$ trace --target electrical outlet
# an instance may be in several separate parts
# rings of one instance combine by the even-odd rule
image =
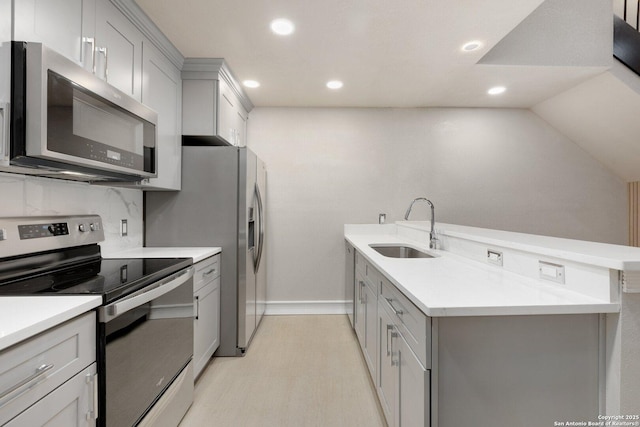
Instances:
[[[487,251],[487,262],[500,266],[504,265],[503,264],[503,256],[502,252],[497,251],[489,249]]]
[[[542,261],[539,261],[539,277],[542,279],[551,281],[556,283],[565,284],[565,269],[563,265],[556,264]]]
[[[121,236],[123,237],[128,235],[128,228],[127,219],[122,219],[121,222]]]

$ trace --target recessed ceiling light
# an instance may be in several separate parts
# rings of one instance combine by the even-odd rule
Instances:
[[[252,80],[244,80],[243,83],[244,86],[248,88],[256,88],[260,86],[260,84],[258,81]]]
[[[339,89],[343,87],[343,81],[333,80],[328,82],[327,82],[326,86],[331,89]]]
[[[462,46],[462,50],[466,52],[469,52],[474,51],[482,47],[482,42],[478,41],[471,41],[466,43]]]
[[[270,26],[271,30],[277,34],[282,35],[289,35],[294,32],[295,26],[290,20],[281,18],[282,19],[276,19],[271,22]]]
[[[488,90],[487,93],[491,95],[498,95],[503,93],[506,91],[506,87],[502,86],[495,86],[497,87],[493,87]]]

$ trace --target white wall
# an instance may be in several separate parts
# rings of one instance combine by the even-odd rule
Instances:
[[[380,212],[387,213],[388,222],[400,220],[411,200],[424,195],[435,203],[437,220],[442,222],[621,244],[626,244],[627,222],[626,185],[591,157],[528,110],[506,109],[429,109],[257,108],[252,111],[249,122],[249,146],[266,162],[268,170],[268,301],[343,300],[343,223],[375,223]],[[428,219],[428,212],[424,204],[413,209],[411,219]]]
[[[84,214],[99,214],[104,222],[105,240],[101,245],[103,253],[116,251],[122,249],[142,246],[142,190],[126,189],[86,184],[77,182],[27,176],[15,174],[0,173],[0,217],[17,216],[38,216]],[[120,219],[128,219],[128,236],[120,237]]]

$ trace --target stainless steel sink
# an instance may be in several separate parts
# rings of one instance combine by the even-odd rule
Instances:
[[[435,258],[435,255],[410,247],[401,245],[368,245],[382,255],[387,257],[400,258]]]

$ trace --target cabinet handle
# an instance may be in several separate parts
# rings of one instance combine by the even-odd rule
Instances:
[[[389,356],[391,355],[390,344],[391,341],[390,336],[390,332],[393,330],[394,326],[392,325],[387,324],[386,342],[386,346],[387,356]]]
[[[394,299],[386,298],[385,296],[385,299],[388,303],[395,315],[400,316],[404,315],[402,310],[398,310],[394,307],[392,302],[393,300]]]
[[[362,304],[363,303],[363,299],[362,299],[364,283],[363,281],[359,281],[360,287],[358,298],[360,303]]]
[[[196,312],[195,319],[198,320],[199,318],[199,296],[195,296],[196,306]]]
[[[82,61],[83,67],[88,71],[95,74],[95,39],[91,37],[83,37],[82,42],[83,42]]]
[[[390,342],[390,348],[391,346],[390,353],[390,364],[391,366],[395,366],[398,364],[396,360],[394,360],[394,353],[393,346],[394,338],[397,338],[398,336],[395,326],[391,325]]]
[[[31,385],[35,385],[39,381],[40,377],[53,368],[55,366],[52,364],[43,364],[36,369],[34,373],[20,381],[1,393],[0,394],[0,401],[22,387],[31,383],[35,383]],[[13,398],[8,401],[0,405],[0,408],[13,399]]]
[[[86,375],[86,383],[92,385],[92,407],[90,411],[86,415],[86,419],[87,421],[92,419],[96,420],[98,417],[98,375],[90,373]]]
[[[95,49],[98,54],[102,55],[103,61],[98,65],[98,58],[96,55],[95,64],[95,74],[100,78],[106,81],[108,77],[108,51],[107,47],[99,47]]]
[[[213,268],[207,271],[208,272],[203,273],[203,277],[209,276],[211,274],[215,272],[216,272],[216,268]]]
[[[99,410],[98,395],[99,391],[98,382],[98,376],[97,372],[94,376],[93,381],[94,392],[93,393],[94,415],[94,419],[98,420],[99,415]]]

